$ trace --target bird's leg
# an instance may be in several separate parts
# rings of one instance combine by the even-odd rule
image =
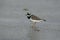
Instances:
[[[32,26],[32,28],[34,31],[38,31],[39,33],[40,30],[36,28],[36,22],[34,22]]]
[[[36,22],[34,22],[32,26],[32,29],[36,28]]]

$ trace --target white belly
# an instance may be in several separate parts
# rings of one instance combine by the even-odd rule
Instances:
[[[35,20],[29,19],[33,22],[42,22],[44,20]]]

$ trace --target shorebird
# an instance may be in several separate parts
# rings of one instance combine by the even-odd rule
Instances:
[[[23,9],[26,11],[26,15],[28,19],[32,22],[33,22],[33,25],[32,27],[34,30],[35,26],[35,24],[38,22],[47,21],[44,19],[42,19],[37,16],[34,15],[30,13],[28,9]],[[35,31],[39,31],[41,30],[37,30],[35,29]]]

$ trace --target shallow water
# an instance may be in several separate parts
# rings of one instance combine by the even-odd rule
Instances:
[[[0,40],[31,40],[31,38],[34,40],[60,40],[60,0],[0,0]],[[25,8],[28,8],[32,14],[39,16],[39,17],[48,20],[45,22],[39,23],[38,22],[36,26],[40,29],[40,32],[34,32],[32,33],[31,23],[30,22],[26,17],[26,15],[25,17],[26,12],[22,10]]]

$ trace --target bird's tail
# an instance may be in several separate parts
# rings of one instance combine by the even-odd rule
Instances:
[[[44,18],[43,21],[46,21]]]

